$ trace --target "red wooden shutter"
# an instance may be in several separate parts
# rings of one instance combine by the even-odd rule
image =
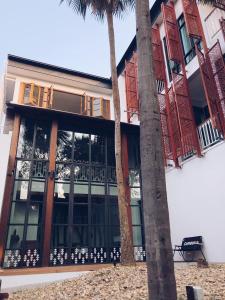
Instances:
[[[163,52],[162,47],[159,30],[158,28],[152,28],[152,40],[153,58],[153,63],[155,76],[156,80],[160,80],[165,82],[166,81],[165,66]]]
[[[172,138],[173,146],[175,150],[175,157],[178,159],[182,154],[181,133],[180,135],[180,131],[179,122],[177,111],[176,103],[175,99],[175,95],[172,86],[168,91],[169,108],[169,112],[172,130]]]
[[[170,5],[162,4],[163,17],[163,21],[165,29],[166,35],[166,39],[168,50],[169,59],[174,61],[180,64],[182,72],[182,74],[177,74],[172,71],[172,86],[175,100],[176,110],[173,107],[173,114],[177,110],[181,142],[181,155],[186,155],[193,151],[200,155],[200,148],[198,139],[197,135],[196,126],[193,114],[192,106],[189,94],[184,61],[182,49],[182,45],[180,40],[176,17],[175,12],[174,5],[171,3]],[[177,144],[177,149],[178,153],[180,152],[178,134],[176,134]],[[172,91],[170,91],[170,99],[172,99]]]
[[[162,83],[160,86],[164,89],[164,93],[158,91],[158,100],[160,111],[160,117],[162,133],[163,148],[164,152],[165,165],[167,164],[167,160],[173,160],[178,167],[178,157],[176,154],[176,146],[173,140],[173,128],[171,122],[171,118],[169,108],[169,103],[167,83],[165,69],[165,65],[162,46],[159,29],[155,27],[152,30],[152,36],[153,58],[153,62],[155,77],[157,81]],[[175,119],[177,121],[177,115]]]
[[[173,74],[173,87],[174,91],[177,110],[180,126],[181,135],[182,149],[182,155],[185,155],[193,151],[200,153],[199,143],[198,140],[195,122],[194,120],[192,106],[190,99],[188,90],[187,79],[185,75],[179,74]]]
[[[139,114],[139,106],[138,95],[137,76],[137,57],[136,53],[134,53],[130,61],[126,62],[125,67],[125,77],[126,91],[127,107],[128,117],[128,121],[129,123],[134,113]]]
[[[221,131],[221,126],[219,114],[218,109],[218,97],[216,85],[213,77],[211,65],[210,67],[210,61],[207,61],[204,56],[202,52],[196,47],[196,52],[198,57],[200,68],[200,72],[202,80],[204,90],[209,110],[209,111],[213,126],[214,127]]]
[[[187,30],[188,35],[194,37],[201,39],[203,38],[203,35],[201,21],[199,14],[198,7],[195,1],[191,0],[182,0],[184,10],[184,14],[185,22]]]
[[[216,3],[213,3],[214,7],[216,7],[225,11],[225,4],[224,0],[217,0]]]
[[[225,135],[225,65],[224,60],[219,42],[218,42],[207,52],[206,57],[206,63],[212,67],[212,72],[218,94],[217,103],[218,111],[223,132]]]
[[[175,62],[180,63],[181,63],[183,59],[182,54],[182,49],[180,43],[179,31],[178,30],[176,17],[174,7],[172,3],[171,4],[171,5],[162,4],[162,9],[163,19],[166,35],[166,39],[168,51],[168,55],[169,59]]]

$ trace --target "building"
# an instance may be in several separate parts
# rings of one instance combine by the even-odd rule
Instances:
[[[1,216],[0,231],[0,263],[5,268],[11,268],[112,262],[114,256],[119,259],[120,240],[113,141],[114,117],[112,102],[112,89],[110,79],[99,77],[9,55],[4,84],[4,95],[1,131],[1,178],[5,185],[0,191]],[[169,209],[171,226],[172,244],[180,244],[183,237],[202,235],[204,240],[204,251],[209,262],[225,262],[225,242],[221,238],[225,229],[224,208],[225,193],[223,188],[225,159],[225,78],[224,58],[225,48],[225,7],[222,0],[216,7],[196,5],[188,0],[180,0],[164,3],[160,0],[156,0],[151,9],[154,69],[156,77],[161,118]],[[118,65],[118,74],[121,99],[123,161],[129,207],[130,227],[133,231],[133,241],[136,260],[145,260],[143,225],[141,213],[140,162],[138,145],[139,133],[139,106],[137,90],[137,70],[136,41],[134,38]]]

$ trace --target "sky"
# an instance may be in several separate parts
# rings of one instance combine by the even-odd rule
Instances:
[[[107,27],[106,22],[102,23],[97,21],[93,16],[87,15],[85,22],[81,16],[76,15],[72,9],[68,7],[66,3],[59,5],[60,0],[0,0],[0,76],[3,72],[7,57],[7,54],[11,54],[71,69],[105,77],[110,77],[109,50]],[[118,63],[129,45],[135,34],[135,17],[134,12],[130,12],[125,15],[124,20],[115,20],[116,55]]]

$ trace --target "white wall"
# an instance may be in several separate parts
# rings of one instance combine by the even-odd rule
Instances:
[[[120,95],[121,107],[121,121],[123,122],[127,122],[127,106],[126,97],[126,93],[125,78],[123,74],[121,74],[118,78],[118,82]]]
[[[193,158],[186,162],[181,169],[175,169],[168,171],[166,175],[168,199],[170,217],[172,240],[172,245],[178,244],[179,245],[184,237],[202,235],[204,242],[204,252],[209,262],[225,262],[225,241],[224,237],[225,231],[225,148],[225,141],[208,150],[203,158]],[[180,259],[178,254],[174,259]]]
[[[1,215],[1,211],[3,198],[5,185],[7,170],[9,155],[11,139],[11,133],[9,134],[0,134],[0,217]]]

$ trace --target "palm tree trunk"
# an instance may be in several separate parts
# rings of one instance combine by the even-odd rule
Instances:
[[[120,103],[120,98],[118,86],[118,82],[116,65],[115,46],[114,28],[113,21],[113,17],[112,13],[108,10],[107,15],[108,30],[110,49],[111,75],[112,79],[113,101],[114,105],[115,123],[115,149],[116,169],[116,173],[118,192],[118,200],[120,223],[121,249],[121,263],[125,265],[133,264],[135,263],[134,258],[132,238],[132,233],[129,224],[128,214],[129,204],[126,198],[126,189],[122,166],[121,140],[121,127],[120,120],[121,122]]]
[[[159,108],[157,98],[156,82],[154,76],[151,37],[151,25],[149,9],[149,0],[136,0],[136,18],[137,30],[136,35],[137,39],[139,92],[140,106],[140,122],[141,165],[142,179],[143,203],[147,259],[148,277],[149,299],[166,300],[175,300],[177,299],[172,250],[171,242],[169,217],[167,200],[165,176],[163,157],[162,139]]]

